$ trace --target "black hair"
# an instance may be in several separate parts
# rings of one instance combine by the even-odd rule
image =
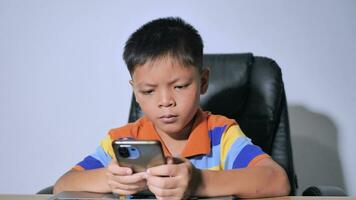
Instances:
[[[152,60],[166,56],[171,56],[186,65],[191,65],[201,70],[202,66],[203,48],[203,41],[197,30],[191,25],[180,18],[176,17],[169,17],[167,18],[160,18],[149,22],[145,24],[132,34],[127,41],[124,49],[123,58],[131,75],[137,66],[145,64],[147,61]]]

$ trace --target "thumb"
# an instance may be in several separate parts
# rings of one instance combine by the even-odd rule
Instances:
[[[167,156],[166,159],[167,164],[174,164],[174,158],[170,156]]]
[[[169,157],[171,156],[167,157],[167,164],[180,164],[188,161],[189,160],[183,157]]]

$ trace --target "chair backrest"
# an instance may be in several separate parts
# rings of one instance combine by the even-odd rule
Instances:
[[[207,93],[201,96],[201,105],[204,110],[210,111],[214,114],[220,114],[236,120],[246,135],[252,139],[253,143],[258,145],[286,170],[292,188],[291,195],[295,195],[297,184],[297,180],[294,170],[287,105],[281,71],[276,62],[268,58],[255,56],[249,52],[245,54],[212,54],[204,55],[203,61],[204,67],[210,68],[210,74],[209,87]],[[143,115],[142,111],[136,102],[133,95],[129,117],[129,122],[133,122]]]

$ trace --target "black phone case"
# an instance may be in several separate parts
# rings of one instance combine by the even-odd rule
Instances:
[[[148,168],[160,165],[167,163],[166,162],[161,145],[160,141],[150,140],[115,140],[112,144],[116,158],[120,166],[128,167],[132,169],[134,173],[144,171]],[[138,157],[134,159],[131,159],[121,155],[118,151],[119,148],[130,148],[132,147],[138,149],[139,153]]]

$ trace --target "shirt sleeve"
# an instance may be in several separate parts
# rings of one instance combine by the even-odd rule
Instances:
[[[220,154],[221,161],[220,161],[223,169],[234,169],[245,168],[253,165],[264,158],[270,157],[268,154],[264,153],[260,147],[252,143],[250,138],[247,137],[242,131],[238,125],[234,125],[229,127],[223,135],[221,139],[221,156]]]
[[[110,137],[108,135],[107,137],[102,140],[101,139],[100,145],[96,148],[95,152],[85,157],[83,160],[73,167],[74,170],[88,170],[100,168],[107,167],[109,163],[112,159],[114,155],[113,150],[111,145],[112,141]]]

